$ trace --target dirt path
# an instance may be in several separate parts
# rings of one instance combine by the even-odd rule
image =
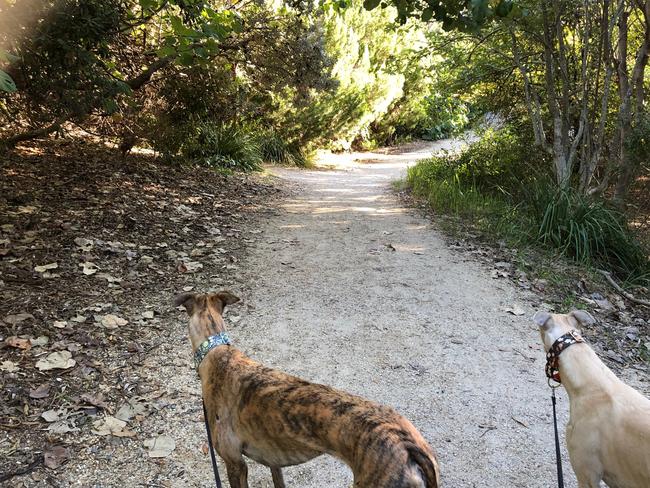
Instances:
[[[451,148],[453,144],[446,142],[393,153],[363,155],[371,164],[333,156],[322,162],[339,168],[332,171],[273,170],[295,191],[275,209],[268,209],[259,229],[243,229],[251,248],[247,258],[196,276],[195,289],[230,288],[243,299],[226,314],[234,344],[259,361],[311,380],[321,382],[394,406],[417,426],[437,451],[445,487],[553,487],[555,472],[549,391],[543,374],[543,357],[537,332],[528,319],[534,310],[526,304],[528,297],[504,280],[494,281],[482,265],[448,248],[436,229],[412,209],[404,208],[390,190],[390,183],[401,176],[407,164],[441,147]],[[161,343],[121,385],[125,389],[134,381],[146,386],[141,398],[146,412],[127,425],[138,433],[133,438],[109,437],[101,443],[93,436],[79,436],[75,457],[54,476],[38,470],[29,480],[17,478],[12,486],[153,487],[214,487],[202,421],[199,384],[191,363],[184,315],[164,312],[165,329],[160,332]],[[284,470],[290,488],[348,488],[352,480],[349,470],[335,459],[323,457],[312,462]],[[151,459],[143,442],[162,434],[175,440],[175,450],[165,458]],[[271,487],[270,471],[250,462],[250,487]],[[174,290],[161,290],[160,310],[169,310],[168,299]],[[503,311],[517,303],[527,314],[518,318]],[[567,399],[561,392],[560,411],[562,426],[566,421]],[[567,487],[576,487],[567,465]]]
[[[390,190],[390,182],[401,177],[407,164],[426,155],[432,147],[417,146],[413,151],[365,156],[372,164],[335,157],[322,161],[340,168],[335,171],[275,170],[279,176],[302,187],[300,191],[283,205],[283,211],[264,226],[262,243],[256,247],[245,267],[251,288],[242,297],[253,309],[242,317],[232,334],[238,345],[264,363],[315,381],[326,383],[395,407],[413,422],[437,450],[446,487],[552,487],[555,470],[549,392],[543,373],[543,357],[537,333],[529,319],[533,312],[520,292],[504,281],[495,282],[481,265],[449,250],[436,230],[412,210],[402,207]],[[290,487],[347,487],[352,480],[348,469],[333,459],[324,458],[285,471]],[[252,470],[252,486],[269,486],[270,475],[264,468]],[[519,304],[527,314],[516,318],[503,309]],[[561,418],[565,423],[567,402],[562,393]],[[568,487],[576,485],[568,468]],[[433,146],[450,148],[449,141]]]

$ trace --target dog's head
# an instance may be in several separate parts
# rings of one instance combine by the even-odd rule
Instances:
[[[194,349],[209,336],[218,334],[225,331],[225,325],[222,315],[226,306],[236,303],[240,300],[237,296],[226,290],[205,294],[195,293],[184,293],[177,296],[174,301],[175,306],[183,306],[190,317],[189,328],[189,335]]]
[[[539,310],[533,317],[533,321],[539,328],[545,351],[549,351],[555,341],[563,335],[575,329],[579,330],[583,326],[587,326],[596,322],[593,316],[587,312],[582,310],[575,310],[567,314],[553,314]]]

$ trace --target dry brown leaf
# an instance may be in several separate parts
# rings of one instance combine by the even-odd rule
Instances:
[[[48,397],[51,386],[48,384],[44,383],[34,389],[30,389],[29,394],[30,398],[36,399],[40,399]]]
[[[21,313],[10,315],[8,315],[3,319],[5,323],[12,325],[15,325],[29,319],[34,319],[34,317],[31,313],[22,312]]]
[[[108,315],[103,316],[101,320],[101,325],[108,329],[115,329],[121,326],[128,324],[128,321],[115,315],[111,314],[106,314]]]
[[[29,339],[19,338],[15,336],[6,338],[5,342],[8,346],[24,350],[29,350],[32,346],[32,345]]]
[[[116,435],[114,434],[123,430],[127,423],[124,421],[112,416],[107,416],[102,419],[97,420],[93,424],[94,430],[92,430],[93,433],[99,435],[103,436],[108,435]]]
[[[44,273],[49,270],[58,268],[58,263],[54,262],[55,263],[51,263],[34,267],[34,271],[40,273]]]
[[[7,360],[3,361],[0,365],[0,370],[3,371],[11,373],[14,372],[19,371],[20,369],[17,364],[11,361]]]
[[[68,351],[58,351],[50,354],[45,358],[41,359],[36,363],[36,367],[41,371],[45,371],[55,369],[68,369],[76,365],[76,361],[72,358],[72,354]]]
[[[53,446],[53,447],[46,449],[44,453],[44,465],[52,470],[57,468],[70,457],[70,449],[62,446]]]
[[[175,443],[174,439],[168,436],[164,435],[160,435],[160,436],[146,440],[144,443],[145,447],[149,447],[149,457],[156,458],[168,457],[175,448]]]

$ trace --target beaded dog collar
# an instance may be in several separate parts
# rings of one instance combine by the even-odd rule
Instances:
[[[194,359],[195,367],[197,371],[202,361],[205,357],[212,349],[221,345],[229,345],[231,344],[230,340],[228,336],[225,332],[221,332],[221,333],[208,337],[205,341],[200,344],[194,354]]]

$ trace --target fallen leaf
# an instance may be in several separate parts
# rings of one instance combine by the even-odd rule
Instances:
[[[66,327],[68,325],[67,321],[54,321],[53,326],[53,327],[62,329]],[[85,318],[84,319],[85,321]]]
[[[65,434],[71,432],[76,432],[81,430],[75,426],[74,423],[68,420],[63,420],[61,421],[53,422],[47,427],[47,431],[53,434]]]
[[[146,311],[142,313],[142,317],[146,319],[153,319],[154,317],[154,312],[152,311]]]
[[[34,319],[34,315],[27,313],[24,312],[12,315],[7,315],[3,320],[7,323],[13,325],[15,325],[26,320],[30,319]]]
[[[128,321],[113,314],[109,314],[102,317],[101,322],[102,326],[108,329],[115,329],[121,326],[128,324]]]
[[[63,419],[65,415],[66,411],[58,409],[52,409],[42,412],[41,416],[44,420],[50,423],[58,421]]]
[[[81,399],[85,402],[97,407],[104,409],[108,409],[108,404],[104,401],[104,397],[102,392],[95,394],[86,393],[81,395]]]
[[[72,358],[72,354],[68,351],[58,351],[50,354],[45,358],[40,360],[36,363],[36,367],[41,371],[56,369],[68,369],[76,365],[76,361]]]
[[[87,319],[87,317],[86,316],[78,315],[71,319],[71,321],[79,323],[84,323]]]
[[[37,338],[33,339],[29,339],[29,343],[30,342],[32,347],[37,347],[46,345],[49,341],[49,337],[45,336],[40,336]]]
[[[112,434],[113,436],[120,437],[135,437],[136,435],[137,434],[133,431],[127,430],[120,430],[122,431],[114,432]]]
[[[117,432],[122,431],[126,425],[126,422],[112,416],[106,416],[105,418],[97,420],[93,424],[94,430],[91,431],[95,434],[103,436],[106,435],[113,435]]]
[[[0,365],[0,370],[11,373],[20,370],[16,363],[12,362],[13,361],[5,360],[7,361],[3,361]]]
[[[199,262],[195,261],[191,261],[187,262],[183,262],[183,268],[186,270],[181,272],[194,273],[203,268],[203,264]]]
[[[44,451],[44,465],[52,470],[57,468],[70,457],[70,449],[62,446],[55,446]]]
[[[45,383],[41,385],[34,389],[30,389],[29,394],[30,398],[36,399],[40,399],[48,397],[51,386],[49,384]]]
[[[95,276],[98,278],[104,279],[110,283],[118,283],[122,281],[122,279],[121,278],[117,278],[109,274],[105,273],[100,273]]]
[[[32,345],[29,339],[19,338],[15,336],[6,338],[5,342],[8,346],[24,350],[29,350],[32,346]]]
[[[36,266],[33,271],[40,273],[44,273],[49,270],[58,268],[58,263],[54,262],[54,263],[45,264],[45,265]]]
[[[119,419],[125,421],[130,421],[134,416],[145,414],[147,411],[147,407],[144,403],[139,401],[136,399],[129,399],[127,403],[125,403],[120,407],[115,415]]]
[[[74,239],[75,244],[81,249],[85,252],[89,252],[94,246],[94,242],[92,239],[88,239],[80,237],[78,237]]]
[[[164,435],[157,436],[159,437],[149,439],[144,442],[145,447],[149,447],[149,457],[154,458],[160,458],[169,456],[175,448],[175,443],[174,439],[168,436]]]
[[[37,207],[33,206],[19,206],[17,209],[17,213],[20,214],[29,214],[34,213],[37,209]]]
[[[525,312],[522,308],[517,305],[513,305],[512,307],[505,308],[504,311],[511,314],[516,316],[520,316],[525,314]]]
[[[92,275],[96,273],[99,269],[99,268],[95,263],[88,261],[89,262],[80,263],[81,268],[82,266],[82,271],[84,275]]]

